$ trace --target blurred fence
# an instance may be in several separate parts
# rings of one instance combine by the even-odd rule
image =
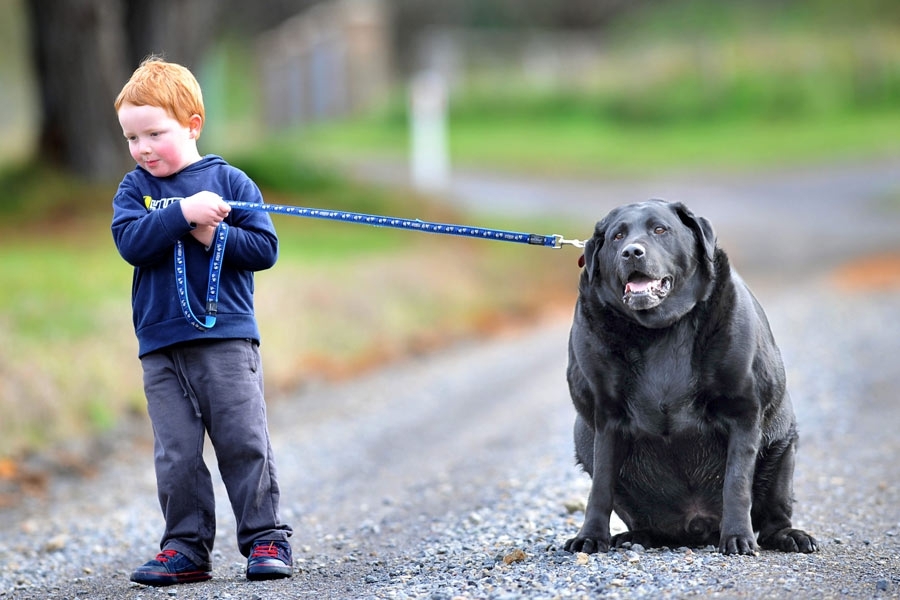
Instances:
[[[461,87],[481,78],[494,78],[500,75],[507,81],[513,79],[542,87],[577,87],[586,80],[584,75],[598,72],[602,67],[604,58],[600,35],[596,33],[580,33],[548,31],[482,30],[454,28],[435,28],[422,33],[415,42],[416,68],[420,71],[438,72],[452,87]]]
[[[355,113],[385,99],[392,79],[390,19],[385,3],[381,0],[333,0],[313,7],[261,36],[258,43],[258,54],[261,73],[263,102],[267,127],[275,129],[306,122],[317,121]]]

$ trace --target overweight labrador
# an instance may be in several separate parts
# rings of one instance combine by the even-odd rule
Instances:
[[[730,264],[725,252],[718,247],[711,224],[682,204],[655,200],[616,208],[598,223],[586,247],[569,347],[568,383],[577,414],[574,434],[577,459],[593,480],[582,528],[564,547],[571,552],[602,552],[630,541],[647,547],[716,545],[723,554],[755,554],[758,547],[805,553],[817,551],[816,539],[792,526],[792,481],[797,432],[782,361],[762,308]],[[614,509],[630,530],[611,539],[609,521]]]

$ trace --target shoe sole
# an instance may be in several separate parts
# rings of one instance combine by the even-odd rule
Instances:
[[[131,576],[130,581],[140,584],[155,587],[161,587],[180,584],[195,583],[205,581],[212,579],[212,573],[199,571],[179,574],[161,573],[136,573]]]
[[[271,568],[259,569],[255,569],[246,573],[247,579],[251,581],[257,581],[277,579],[288,578],[292,576],[292,568]]]

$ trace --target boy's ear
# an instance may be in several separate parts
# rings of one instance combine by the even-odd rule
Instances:
[[[203,120],[201,116],[197,114],[193,114],[189,119],[188,124],[189,129],[193,139],[199,138],[202,128],[203,124]]]

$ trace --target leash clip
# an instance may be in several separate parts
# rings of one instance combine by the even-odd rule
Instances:
[[[560,248],[564,245],[570,245],[577,248],[584,248],[585,244],[585,241],[574,239],[568,240],[557,234],[553,236],[554,238],[554,243],[553,248]]]

